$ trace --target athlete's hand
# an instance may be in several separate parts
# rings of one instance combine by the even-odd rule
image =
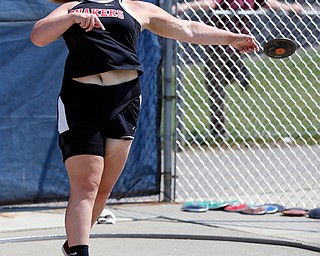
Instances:
[[[72,13],[74,21],[74,22],[78,24],[87,32],[91,31],[94,28],[99,28],[103,30],[105,30],[104,26],[103,25],[97,15],[93,14],[77,13]]]
[[[251,36],[242,34],[239,34],[230,45],[237,49],[238,49],[241,54],[244,53],[251,53],[255,51],[259,51],[259,47]]]

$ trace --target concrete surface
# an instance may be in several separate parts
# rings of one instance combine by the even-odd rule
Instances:
[[[320,255],[320,220],[312,219],[305,217],[284,217],[279,213],[259,216],[245,215],[220,211],[208,211],[204,213],[193,213],[181,211],[181,204],[168,204],[147,203],[143,204],[129,204],[108,206],[107,208],[113,212],[117,219],[116,224],[99,224],[94,226],[90,243],[91,256],[143,256],[150,255],[154,256],[203,255],[222,255],[227,256],[240,255],[265,256],[276,255],[311,256]],[[11,208],[0,209],[0,256],[23,255],[33,256],[56,255],[61,255],[60,247],[65,238],[64,225],[64,217],[65,207],[37,207]]]

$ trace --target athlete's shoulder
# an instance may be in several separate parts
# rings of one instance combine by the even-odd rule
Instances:
[[[154,4],[152,3],[139,0],[118,0],[122,3],[126,5],[138,8],[140,8],[138,7],[142,8],[142,10],[150,8],[159,8]]]
[[[48,17],[53,17],[63,15],[68,13],[72,8],[81,3],[81,1],[70,1],[65,3],[64,3],[60,5],[47,16]]]
[[[59,7],[70,10],[72,8],[77,5],[81,4],[83,1],[68,1],[70,2],[66,2],[60,5],[62,6]]]
[[[48,0],[51,2],[58,4],[66,4],[76,2],[78,3],[83,1],[81,0],[77,1],[71,0]]]
[[[67,7],[71,7],[71,8],[82,3],[84,1],[73,1],[63,4],[67,6]]]
[[[148,17],[159,14],[160,12],[160,14],[164,12],[165,11],[156,5],[156,4],[148,2],[137,0],[118,0],[121,2],[131,10],[136,13],[138,13],[143,16]]]
[[[146,29],[146,28],[152,31],[154,31],[155,27],[159,26],[159,24],[163,22],[167,22],[173,19],[174,17],[155,4],[148,2],[136,0],[118,0],[121,1],[127,8],[139,21],[142,26],[142,29]]]

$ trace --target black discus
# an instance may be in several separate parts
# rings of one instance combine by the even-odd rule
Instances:
[[[275,59],[279,59],[286,58],[290,56],[296,51],[297,47],[295,42],[289,39],[283,38],[279,38],[277,39],[273,39],[266,43],[264,47],[264,52],[267,56]]]

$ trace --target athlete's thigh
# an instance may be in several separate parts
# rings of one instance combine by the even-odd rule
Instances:
[[[104,166],[104,162],[103,157],[94,155],[77,155],[67,159],[65,163],[67,171],[69,176],[71,189],[74,186],[98,186],[102,175]]]
[[[108,190],[111,190],[121,173],[124,167],[128,157],[131,148],[132,140],[112,139],[108,138],[106,141],[104,161],[104,167],[103,176],[101,182],[101,186]]]

